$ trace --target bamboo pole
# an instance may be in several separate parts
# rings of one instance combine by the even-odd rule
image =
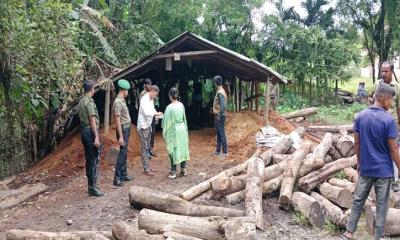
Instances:
[[[107,134],[109,133],[109,129],[110,115],[110,91],[112,91],[108,88],[106,91],[105,102],[104,122],[104,133]]]

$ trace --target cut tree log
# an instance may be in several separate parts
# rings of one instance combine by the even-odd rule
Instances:
[[[212,198],[218,200],[227,195],[241,190],[245,188],[246,184],[246,175],[239,175],[241,176],[225,177],[216,179],[213,181],[211,183]]]
[[[289,207],[295,182],[296,182],[297,176],[301,166],[305,158],[310,151],[311,147],[311,143],[306,140],[294,154],[293,158],[289,162],[288,160],[288,165],[283,174],[282,185],[280,191],[279,203],[281,208],[286,209]]]
[[[104,231],[86,231],[64,232],[47,232],[39,231],[25,230],[14,229],[6,231],[6,239],[9,240],[54,240],[54,239],[61,240],[105,240],[112,239],[112,235],[111,232]]]
[[[305,133],[305,129],[303,127],[299,127],[292,131],[289,136],[288,136],[283,138],[280,142],[276,143],[272,148],[266,151],[261,154],[261,157],[264,161],[264,165],[267,166],[272,162],[273,155],[276,154],[280,154],[285,153],[290,149],[293,144],[293,140],[290,136],[293,135],[297,135],[301,138],[303,137]]]
[[[322,168],[312,172],[309,174],[299,179],[298,182],[299,189],[303,191],[308,193],[310,192],[316,187],[327,179],[332,175],[347,167],[352,167],[357,165],[357,161],[356,156],[352,156],[354,157],[340,159],[324,165]]]
[[[353,125],[335,125],[333,126],[309,126],[305,129],[309,132],[324,132],[339,133],[343,130],[345,130],[349,132],[353,132]]]
[[[391,192],[390,197],[392,199],[394,208],[400,208],[400,192]]]
[[[199,205],[187,201],[176,196],[175,195],[148,188],[139,186],[132,186],[129,193],[129,201],[131,205],[136,208],[145,208],[171,213],[189,216],[213,216],[232,217],[236,217],[243,216],[245,212],[238,210],[220,207]]]
[[[279,187],[280,189],[282,183],[283,175],[282,175],[263,183],[263,195],[279,190]],[[234,204],[239,203],[245,199],[245,190],[243,190],[227,195],[226,198],[227,202],[231,203],[229,204]]]
[[[208,191],[211,187],[210,183],[215,180],[219,178],[233,176],[239,174],[247,169],[247,164],[249,160],[253,158],[258,156],[261,150],[257,149],[254,155],[248,160],[242,163],[231,168],[227,169],[223,171],[211,178],[201,183],[196,185],[180,194],[181,197],[186,200],[189,201],[193,199],[198,196],[204,192]]]
[[[308,218],[311,224],[316,227],[320,228],[324,225],[325,221],[324,222],[325,217],[324,214],[323,209],[318,201],[312,197],[302,192],[294,192],[292,197],[291,200],[291,204],[296,211],[300,212],[305,215],[304,216]]]
[[[329,151],[328,153],[332,158],[334,161],[339,159],[343,158],[342,154],[339,152],[340,151],[335,148],[337,147],[332,146]]]
[[[352,200],[353,200],[351,191],[345,188],[343,188],[331,185],[330,183],[325,182],[321,184],[319,188],[321,195],[325,197],[339,206],[347,209],[351,208],[352,204]]]
[[[357,170],[355,170],[355,169],[351,167],[348,167],[343,169],[346,175],[346,178],[350,181],[354,183],[357,183],[359,174],[358,176]]]
[[[317,113],[318,112],[318,108],[314,107],[310,108],[303,109],[296,111],[281,115],[285,118],[288,119],[289,119],[301,117],[306,117]]]
[[[324,159],[324,163],[328,163],[334,161],[331,155],[327,154],[328,155],[325,155]]]
[[[170,232],[164,232],[164,234],[163,234],[166,239],[179,240],[201,240],[201,239],[189,236],[188,236],[174,232],[168,231]]]
[[[249,217],[244,217],[242,218],[235,218],[227,220],[225,224],[225,238],[228,240],[256,240],[256,227],[254,219],[248,218]]]
[[[117,221],[119,222],[114,223],[112,227],[112,236],[117,240],[163,240],[165,239],[163,235],[151,235],[147,234],[145,230],[139,230],[135,227],[127,223],[122,221]]]
[[[220,240],[224,239],[223,228],[225,221],[222,217],[191,217],[172,214],[165,213],[152,210],[148,209],[142,209],[139,214],[138,223],[139,229],[144,229],[147,233],[152,234],[162,234],[169,231],[206,240]]]
[[[13,175],[15,176],[12,176],[1,181],[0,182],[2,184],[6,185],[6,186],[14,182],[17,178],[17,176]]]
[[[354,143],[354,139],[352,136],[348,135],[342,135],[335,143],[336,148],[338,149],[342,156],[347,157],[354,155],[354,147],[355,149]]]
[[[245,212],[247,217],[254,219],[257,227],[262,230],[264,229],[263,219],[262,196],[262,187],[264,176],[264,163],[262,159],[258,158],[252,158],[248,163],[246,182],[245,195]]]
[[[287,160],[293,157],[293,155],[289,154],[273,154],[272,158],[272,162],[275,164],[276,164],[285,160]]]
[[[400,217],[399,219],[400,213],[400,209],[390,208],[389,207],[386,217],[386,221],[384,227],[384,232],[385,236],[392,237],[400,236]],[[377,208],[373,207],[372,208],[368,208],[366,211],[366,224],[369,235],[373,235],[375,230],[376,216],[376,209]]]
[[[0,195],[0,210],[13,207],[33,197],[46,191],[48,188],[47,186],[41,183],[37,183],[37,184],[30,185],[26,185],[18,189],[14,189],[2,192]]]
[[[325,163],[324,159],[332,145],[332,134],[330,133],[326,133],[321,141],[311,154],[307,156],[307,157],[304,161],[299,171],[299,175],[300,177],[304,176],[308,174],[312,171],[319,168],[323,167]]]
[[[328,184],[329,183],[334,186],[336,186],[347,189],[353,193],[355,190],[355,185],[354,183],[349,181],[345,179],[332,178],[328,180]]]
[[[311,192],[311,197],[315,198],[320,204],[322,206],[324,213],[325,218],[325,222],[329,221],[339,226],[345,227],[344,226],[346,225],[347,221],[347,217],[341,209],[330,201],[318,193],[314,192]]]

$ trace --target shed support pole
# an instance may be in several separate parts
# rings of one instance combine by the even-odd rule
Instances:
[[[109,89],[106,90],[105,103],[104,121],[104,133],[107,134],[109,133],[110,114],[110,94],[111,90]]]
[[[239,83],[239,112],[241,111],[242,107],[242,81],[240,78]]]
[[[253,97],[254,93],[254,83],[252,82],[250,82],[250,98],[251,98],[250,101],[250,111],[253,111],[253,99],[251,97]]]
[[[256,101],[255,105],[256,103],[256,111],[258,114],[259,108],[259,83],[257,82],[255,86],[255,91]]]
[[[265,101],[264,118],[264,126],[267,126],[268,124],[269,113],[270,103],[270,97],[271,83],[271,79],[272,78],[268,77],[266,82],[265,97]]]

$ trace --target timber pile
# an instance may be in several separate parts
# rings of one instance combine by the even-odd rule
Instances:
[[[268,226],[263,215],[263,198],[270,197],[272,192],[277,192],[279,196],[279,207],[284,210],[293,209],[305,216],[314,227],[321,228],[328,222],[344,227],[347,222],[347,214],[352,204],[352,193],[354,192],[358,174],[355,169],[357,161],[354,151],[354,142],[345,130],[336,136],[328,131],[318,145],[304,139],[304,129],[299,128],[294,130],[290,135],[284,137],[271,148],[267,150],[257,149],[253,156],[234,167],[227,169],[205,181],[177,195],[139,186],[132,186],[129,192],[129,202],[132,207],[141,209],[136,226],[122,221],[114,223],[111,232],[76,232],[60,233],[38,232],[27,230],[11,230],[6,233],[7,239],[32,239],[26,236],[33,236],[37,239],[106,239],[129,240],[160,240],[164,239],[173,240],[223,240],[258,239],[257,232]],[[400,222],[397,217],[400,213],[398,209],[390,208],[385,228],[388,234],[393,235],[400,234],[398,226]],[[231,203],[229,207],[221,207],[197,204],[190,201],[201,195]],[[375,220],[373,193],[366,206],[368,229],[372,233]],[[390,207],[400,204],[400,193],[392,196]],[[295,149],[294,142],[290,136],[300,136],[302,142]],[[347,179],[338,178],[339,172],[344,173]],[[242,205],[231,206],[243,202]]]

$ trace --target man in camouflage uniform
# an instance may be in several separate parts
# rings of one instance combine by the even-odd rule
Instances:
[[[88,192],[90,196],[95,196],[97,197],[105,195],[97,189],[98,166],[100,158],[100,143],[98,131],[99,123],[99,118],[97,109],[93,99],[95,81],[86,80],[84,83],[84,90],[85,94],[81,99],[78,105],[78,114],[80,119],[81,131],[80,130],[82,143],[84,147],[86,162],[86,174],[88,181]]]
[[[393,98],[391,108],[389,111],[396,121],[397,124],[400,125],[400,86],[393,77],[394,71],[394,67],[393,63],[389,61],[386,61],[382,63],[381,68],[381,75],[382,79],[380,79],[375,83],[373,91],[371,95],[372,97],[374,93],[380,84],[383,83],[389,84],[394,90],[396,94]],[[397,192],[398,191],[400,191],[400,182],[398,178],[399,174],[396,165],[394,165],[394,177],[395,181],[392,185],[393,190]],[[400,139],[398,136],[397,141],[400,146]]]
[[[131,120],[128,108],[125,99],[128,95],[128,91],[130,88],[130,84],[127,80],[121,79],[118,83],[119,90],[117,98],[116,98],[113,106],[116,126],[116,131],[117,139],[120,145],[120,149],[117,160],[115,168],[115,173],[113,183],[113,185],[118,186],[123,186],[123,181],[130,181],[134,178],[127,175],[127,158],[128,146],[131,128]]]

